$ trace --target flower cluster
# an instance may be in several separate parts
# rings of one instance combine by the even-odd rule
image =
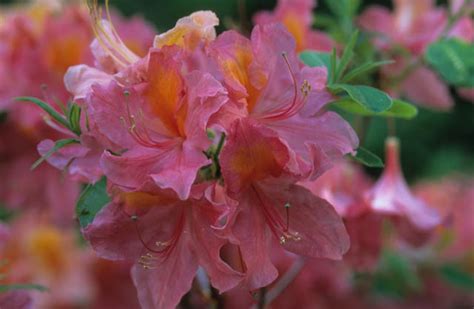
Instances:
[[[172,29],[158,34],[140,18],[126,19],[95,0],[88,0],[85,6],[63,6],[60,1],[42,1],[0,14],[0,178],[8,180],[0,184],[0,308],[62,307],[121,308],[163,308],[212,306],[230,308],[349,307],[374,308],[399,305],[377,297],[385,291],[404,297],[403,306],[418,308],[419,304],[444,307],[470,302],[470,296],[443,283],[442,277],[459,285],[470,285],[465,270],[473,267],[472,220],[473,178],[454,175],[435,181],[422,181],[411,187],[405,156],[400,154],[400,145],[411,147],[395,133],[396,118],[414,119],[419,109],[398,98],[407,98],[422,106],[443,111],[455,107],[449,86],[455,87],[460,97],[471,98],[473,63],[463,58],[474,50],[474,22],[468,18],[472,8],[472,0],[451,1],[449,10],[435,6],[432,0],[394,0],[394,11],[371,5],[357,17],[360,0],[326,1],[327,8],[333,15],[314,19],[326,31],[313,29],[314,0],[279,0],[274,11],[257,12],[253,17],[254,27],[247,37],[245,28],[216,33],[220,20],[213,11],[197,11],[178,20]],[[371,117],[387,118],[388,135],[376,128],[380,146],[385,142],[385,163],[367,149]],[[355,162],[383,169],[375,181],[369,173]]]
[[[137,262],[133,275],[143,307],[173,307],[189,289],[199,265],[205,269],[213,286],[223,292],[240,285],[252,291],[270,284],[279,274],[269,258],[270,247],[275,240],[288,250],[309,257],[340,259],[348,249],[349,242],[343,223],[331,205],[296,183],[301,180],[313,179],[324,172],[336,161],[357,148],[358,139],[349,124],[335,113],[324,109],[332,96],[326,89],[327,69],[305,67],[297,58],[295,41],[283,27],[277,24],[257,26],[249,39],[231,30],[216,37],[214,28],[219,22],[213,12],[201,11],[180,19],[173,29],[157,36],[145,57],[140,57],[129,49],[115,32],[112,23],[95,16],[96,41],[91,45],[98,67],[79,65],[69,69],[65,77],[66,86],[80,104],[84,113],[79,144],[64,148],[49,158],[50,163],[59,167],[74,158],[69,173],[83,175],[92,180],[100,174],[106,175],[112,200],[83,231],[99,255],[111,259],[131,259]],[[39,145],[40,153],[47,153],[54,145],[50,140]]]

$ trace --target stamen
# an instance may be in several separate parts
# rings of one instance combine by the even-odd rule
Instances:
[[[105,1],[106,12],[108,23],[109,21],[111,36],[102,24],[102,11],[98,3],[98,0],[86,0],[92,21],[92,28],[96,38],[103,49],[120,65],[124,67],[134,63],[140,58],[127,48],[121,40],[120,37],[114,27],[111,18],[109,8],[109,0]]]
[[[252,186],[260,202],[264,214],[268,224],[272,232],[279,240],[280,244],[284,245],[288,240],[298,241],[302,239],[298,232],[290,231],[289,226],[290,223],[289,218],[289,208],[291,207],[290,203],[285,203],[286,217],[286,226],[283,222],[282,219],[278,214],[274,214],[274,211],[268,209],[266,205],[260,196],[257,189]]]
[[[135,230],[137,234],[139,240],[145,249],[149,252],[139,258],[138,263],[145,269],[154,269],[168,257],[178,241],[184,228],[185,218],[184,209],[181,213],[171,238],[167,241],[156,241],[155,244],[160,250],[154,249],[147,245],[142,235],[138,226],[139,216],[135,214],[130,216],[121,206],[121,211],[134,222]]]
[[[290,74],[292,81],[294,90],[293,88],[294,95],[291,103],[288,107],[281,111],[281,110],[265,116],[264,119],[270,119],[274,120],[284,118],[288,118],[292,116],[298,112],[306,103],[308,97],[311,91],[311,86],[310,84],[306,79],[301,86],[300,89],[303,95],[303,99],[298,99],[298,90],[297,81],[296,77],[292,68],[286,52],[282,52],[282,56]]]

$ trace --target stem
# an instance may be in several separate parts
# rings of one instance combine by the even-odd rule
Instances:
[[[266,287],[264,287],[260,289],[259,294],[258,302],[257,307],[259,309],[264,309],[266,304]]]
[[[396,122],[394,118],[390,117],[388,118],[387,118],[388,136],[391,137],[395,137],[396,135]]]
[[[470,6],[473,1],[474,0],[465,0],[463,4],[455,14],[452,14],[452,12],[450,12],[450,16],[448,18],[448,22],[445,28],[442,33],[441,37],[446,37],[452,29],[458,20],[463,17],[465,13],[465,10]]]
[[[275,300],[293,281],[297,276],[305,265],[306,259],[300,256],[291,266],[288,270],[275,285],[273,288],[268,291],[265,296],[265,304],[269,304]]]

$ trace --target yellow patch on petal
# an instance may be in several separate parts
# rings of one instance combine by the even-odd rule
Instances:
[[[172,199],[168,197],[160,195],[152,194],[144,192],[132,192],[128,193],[122,193],[120,196],[121,200],[124,202],[128,209],[132,209],[135,210],[151,208],[152,207],[170,203]]]
[[[252,111],[260,95],[260,90],[258,89],[251,83],[249,74],[248,69],[253,59],[252,53],[250,50],[246,50],[242,48],[236,48],[234,55],[234,57],[223,60],[221,63],[222,69],[223,67],[224,74],[237,82],[242,85],[246,89],[247,93],[247,109],[250,113]],[[263,74],[259,74],[255,71],[254,73],[253,79],[260,78],[258,85],[264,85],[266,82],[266,78]]]
[[[186,112],[185,107],[181,106],[182,96],[183,98],[184,84],[180,74],[177,69],[164,64],[158,63],[158,59],[153,57],[150,59],[149,78],[149,85],[145,93],[146,96],[153,112],[161,121],[171,134],[177,136],[184,136],[184,125],[186,118]]]
[[[31,232],[26,242],[28,254],[36,261],[40,268],[50,274],[59,274],[67,262],[67,256],[64,241],[62,236],[62,232],[53,227],[45,226]]]
[[[80,64],[82,59],[83,55],[84,46],[88,45],[75,37],[67,37],[65,38],[60,38],[53,40],[50,44],[46,49],[45,54],[45,61],[48,67],[49,68],[60,75],[64,75],[69,67],[75,65]]]
[[[287,29],[293,36],[296,42],[296,47],[298,52],[304,50],[306,37],[305,36],[305,26],[302,22],[300,17],[296,14],[290,12],[284,17],[282,22]]]
[[[165,46],[170,46],[175,45],[186,48],[193,49],[202,41],[209,41],[214,40],[216,36],[215,27],[219,24],[219,20],[213,12],[209,11],[199,11],[187,16],[179,19],[175,27],[168,31],[155,37],[154,47],[161,48]]]
[[[253,141],[245,147],[241,147],[235,151],[231,159],[232,170],[238,175],[243,183],[247,183],[268,177],[270,175],[275,175],[275,171],[280,171],[281,167],[276,160],[272,151],[272,146],[260,141]]]

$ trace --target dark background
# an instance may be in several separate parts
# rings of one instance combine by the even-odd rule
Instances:
[[[402,143],[402,158],[403,168],[407,178],[411,181],[427,178],[437,178],[455,172],[474,174],[474,104],[462,100],[456,97],[456,107],[449,113],[440,113],[421,109],[418,117],[410,121],[397,120],[397,131]],[[233,22],[238,23],[243,15],[249,22],[251,17],[256,11],[264,9],[272,9],[277,1],[271,0],[171,0],[111,0],[111,4],[116,7],[126,15],[138,14],[143,16],[155,25],[160,32],[173,27],[177,19],[197,10],[209,9],[215,11],[221,20],[220,32]],[[364,146],[382,156],[383,152],[383,142],[387,133],[385,119],[374,119],[371,123],[368,136]],[[392,1],[383,1],[365,0],[361,9],[369,5],[376,4],[390,6]],[[316,14],[329,14],[324,2],[320,0]],[[374,175],[379,174],[380,170],[375,169],[370,171]],[[14,1],[0,0],[0,4]],[[446,4],[446,1],[438,1],[439,4]],[[241,10],[243,2],[245,9]]]

